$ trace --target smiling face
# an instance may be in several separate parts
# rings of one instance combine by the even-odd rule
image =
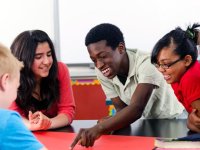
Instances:
[[[164,47],[159,53],[157,59],[159,65],[161,65],[158,69],[163,75],[165,80],[167,81],[167,83],[171,84],[175,82],[178,82],[181,78],[187,69],[187,68],[191,63],[191,57],[192,56],[188,55],[184,57],[186,58],[180,59],[180,56],[174,53],[175,46],[172,45],[168,47]],[[173,62],[174,64],[169,67],[170,68],[164,69],[162,67],[162,65],[169,65],[172,64]]]
[[[120,65],[122,60],[123,52],[121,52],[119,47],[118,47],[114,50],[109,46],[106,45],[106,41],[104,40],[94,43],[88,45],[87,48],[91,59],[94,63],[97,68],[101,71],[104,76],[110,79],[114,78],[119,72],[120,68]]]
[[[44,43],[39,43],[36,49],[35,54],[34,60],[31,69],[32,67],[32,70],[35,76],[36,80],[40,80],[41,78],[46,77],[49,75],[49,71],[52,65],[53,61],[51,50],[49,46],[48,42],[42,42]]]

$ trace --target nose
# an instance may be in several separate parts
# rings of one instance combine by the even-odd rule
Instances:
[[[44,56],[43,59],[43,64],[48,64],[49,62],[49,57],[48,56]]]

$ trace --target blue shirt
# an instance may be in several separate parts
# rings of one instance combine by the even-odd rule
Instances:
[[[42,148],[43,147],[44,147],[26,127],[23,122],[21,118],[17,112],[12,111],[8,110],[0,109],[0,150],[9,150],[13,149],[18,150],[25,150],[23,149],[30,150],[37,150]]]

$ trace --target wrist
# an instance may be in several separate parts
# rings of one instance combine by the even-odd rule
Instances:
[[[104,133],[105,132],[105,128],[103,124],[102,123],[98,123],[96,126],[99,133]]]
[[[97,123],[98,131],[100,134],[108,134],[106,135],[111,134],[112,134],[112,131],[106,128],[105,127],[102,123],[99,123],[98,125]]]
[[[48,129],[52,129],[52,119],[49,119],[49,124]]]

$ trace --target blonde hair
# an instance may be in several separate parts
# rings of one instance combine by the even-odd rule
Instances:
[[[17,75],[17,74],[23,67],[24,66],[22,62],[21,62],[13,55],[9,49],[2,44],[0,42],[0,78],[3,74],[8,73],[9,73],[12,79]]]

